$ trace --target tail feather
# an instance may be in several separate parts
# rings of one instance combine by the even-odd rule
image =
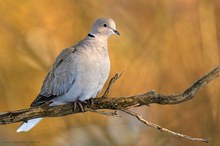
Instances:
[[[44,118],[37,118],[35,119],[29,120],[25,123],[21,123],[23,124],[17,129],[17,132],[26,132],[30,130],[42,120]]]

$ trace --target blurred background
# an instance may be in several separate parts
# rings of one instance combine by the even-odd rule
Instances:
[[[0,111],[10,111],[29,107],[30,103],[34,100],[40,89],[44,78],[54,60],[61,50],[76,43],[87,35],[94,21],[101,17],[109,17],[115,20],[121,36],[112,36],[109,40],[109,51],[111,62],[111,77],[116,73],[124,72],[122,77],[114,85],[110,93],[111,97],[140,94],[152,89],[160,93],[172,94],[181,92],[206,73],[220,64],[220,0],[138,0],[134,1],[128,0],[57,0],[0,0]],[[159,146],[204,146],[208,144],[181,139],[145,126],[134,118],[122,113],[118,113],[123,117],[108,117],[92,113],[86,113],[56,118],[47,118],[28,133],[15,133],[20,123],[0,126],[0,146],[18,145],[73,146],[142,146],[146,145]],[[194,99],[177,105],[154,105],[132,109],[147,119],[169,129],[196,137],[210,137],[212,146],[220,146],[220,97],[220,80],[218,79],[202,89]]]

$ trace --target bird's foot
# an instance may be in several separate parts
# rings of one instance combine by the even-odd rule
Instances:
[[[84,102],[84,103],[89,105],[90,106],[94,104],[94,102],[93,98],[91,98],[82,102]]]
[[[83,113],[85,111],[81,101],[77,100],[78,101],[74,101],[73,104],[73,111],[75,111],[78,105],[80,109]]]

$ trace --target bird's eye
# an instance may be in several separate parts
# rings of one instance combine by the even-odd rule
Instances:
[[[105,27],[107,27],[107,24],[102,25]]]

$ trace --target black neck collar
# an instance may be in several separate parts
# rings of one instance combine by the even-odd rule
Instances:
[[[88,36],[91,37],[95,37],[95,36],[89,33]]]

